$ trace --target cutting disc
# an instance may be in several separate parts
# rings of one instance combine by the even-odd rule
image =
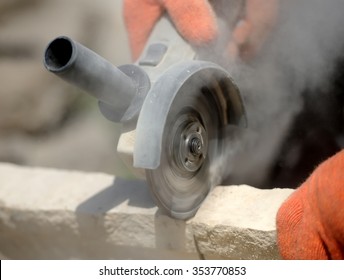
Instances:
[[[200,63],[196,65],[191,63],[178,66],[179,68],[173,69],[162,76],[148,96],[142,109],[138,124],[137,163],[141,158],[145,165],[139,165],[146,169],[146,178],[158,207],[173,217],[180,219],[187,219],[193,216],[211,189],[217,182],[212,179],[217,177],[210,174],[211,166],[222,151],[224,130],[227,124],[236,124],[240,123],[244,115],[243,105],[239,93],[226,72],[222,68],[209,63]],[[147,139],[147,135],[151,135],[151,139]]]
[[[168,116],[163,137],[163,141],[160,165],[157,169],[152,170],[146,169],[146,176],[152,192],[158,205],[172,216],[181,219],[186,219],[194,215],[194,214],[212,187],[209,171],[211,163],[221,147],[221,123],[216,103],[211,93],[206,91],[196,90],[195,91],[177,95],[173,103]]]

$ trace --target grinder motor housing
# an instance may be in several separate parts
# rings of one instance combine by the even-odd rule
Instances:
[[[213,62],[201,60],[200,53],[183,39],[176,30],[168,17],[164,15],[154,29],[140,58],[134,63],[116,67],[97,54],[69,38],[64,36],[58,37],[49,43],[44,54],[44,64],[47,69],[61,78],[91,94],[99,100],[99,109],[108,120],[122,124],[122,131],[117,147],[117,152],[125,163],[133,172],[137,178],[147,180],[154,199],[161,209],[174,218],[185,219],[193,216],[213,186],[221,182],[215,182],[210,174],[210,168],[218,156],[222,153],[226,138],[223,131],[229,126],[246,127],[246,118],[244,106],[239,90],[226,70]]]

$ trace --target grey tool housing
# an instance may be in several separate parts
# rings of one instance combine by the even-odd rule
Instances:
[[[225,129],[229,126],[246,127],[246,118],[244,105],[238,89],[225,69],[210,61],[202,61],[198,56],[198,52],[180,36],[168,18],[164,16],[160,20],[153,31],[142,55],[135,63],[116,67],[97,54],[69,38],[64,36],[58,37],[48,44],[44,56],[44,66],[51,72],[70,83],[86,91],[98,99],[100,111],[108,119],[122,124],[122,131],[117,148],[117,152],[138,178],[147,180],[156,203],[165,212],[176,219],[187,219],[193,216],[213,186],[218,183],[211,179],[209,171],[217,157],[222,153],[225,142]]]

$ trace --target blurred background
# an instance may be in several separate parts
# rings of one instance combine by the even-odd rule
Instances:
[[[104,0],[95,1],[89,0],[1,0],[0,7],[0,161],[31,166],[39,166],[90,171],[99,171],[113,174],[126,172],[125,168],[116,155],[116,145],[119,134],[119,126],[109,122],[99,112],[96,100],[57,78],[45,70],[42,62],[44,50],[49,41],[60,35],[67,35],[97,52],[115,65],[130,63],[130,54],[122,17],[122,1]]]

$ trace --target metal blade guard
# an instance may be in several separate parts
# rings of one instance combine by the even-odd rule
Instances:
[[[65,36],[58,37],[48,44],[44,56],[44,64],[47,69],[61,78],[95,96],[99,101],[99,109],[108,120],[122,123],[122,132],[118,143],[117,150],[122,159],[138,178],[147,180],[153,197],[160,208],[172,217],[179,219],[187,219],[193,216],[213,186],[218,183],[211,180],[210,169],[217,156],[221,154],[224,146],[224,132],[227,126],[246,126],[246,119],[244,107],[239,91],[227,71],[215,63],[199,60],[197,53],[189,44],[185,42],[173,27],[167,17],[163,17],[154,30],[141,57],[133,64],[123,65],[117,68],[103,58],[80,44]]]

